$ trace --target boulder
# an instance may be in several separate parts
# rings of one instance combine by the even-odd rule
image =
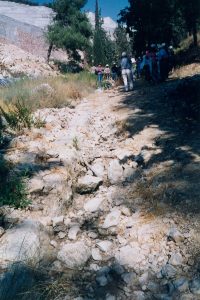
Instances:
[[[1,239],[0,242],[0,260],[3,265],[7,265],[14,262],[25,262],[28,260],[39,261],[42,257],[48,253],[50,241],[49,238],[42,225],[38,222],[30,220],[26,220],[12,229],[8,229]]]
[[[116,226],[118,225],[120,221],[121,211],[118,209],[114,209],[113,211],[106,216],[104,223],[102,227],[105,229],[106,229],[110,227]]]
[[[108,178],[111,184],[115,184],[119,183],[123,181],[123,169],[121,164],[120,164],[118,159],[115,159],[111,161],[108,168]]]
[[[107,240],[99,242],[98,241],[97,245],[100,249],[102,251],[108,253],[106,252],[110,252],[109,251],[112,247],[112,242],[110,241],[105,241]]]
[[[64,245],[58,253],[58,257],[57,255],[58,260],[59,260],[64,263],[65,266],[70,269],[75,269],[81,267],[87,262],[91,255],[91,252],[88,246],[86,246],[84,242],[77,242],[75,243],[69,243]]]
[[[195,278],[197,279],[192,280],[190,283],[189,287],[192,293],[196,295],[200,295],[200,278]]]
[[[133,249],[131,246],[127,245],[127,246],[122,247],[116,255],[115,257],[118,263],[122,265],[127,266],[131,268],[137,267],[135,266],[139,263],[140,263],[145,260],[145,256],[141,253],[141,248],[140,248],[136,246]]]
[[[86,176],[79,178],[79,179],[76,186],[76,192],[80,194],[84,194],[91,193],[97,190],[98,188],[103,182],[101,178],[92,176],[90,175],[86,175]]]
[[[174,241],[175,243],[179,243],[184,241],[184,236],[175,228],[171,228],[168,234],[168,239]]]
[[[99,160],[95,160],[91,167],[92,172],[98,177],[103,178],[105,173],[105,168],[102,160],[98,159]]]
[[[182,265],[183,262],[183,258],[181,254],[179,253],[174,253],[173,255],[172,253],[171,259],[170,257],[169,264],[170,264],[174,266]]]
[[[38,193],[42,192],[42,191],[44,187],[44,183],[42,179],[38,177],[39,178],[35,177],[37,178],[33,178],[29,181],[28,186],[29,193]]]

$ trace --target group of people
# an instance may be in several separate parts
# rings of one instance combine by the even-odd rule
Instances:
[[[169,46],[169,47],[164,43],[162,44],[157,44],[159,45],[153,44],[151,45],[142,56],[137,59],[136,63],[137,77],[139,78],[143,73],[146,80],[149,81],[156,83],[165,81],[168,77],[174,66],[174,53],[173,46]]]
[[[103,80],[109,80],[111,79],[115,81],[120,77],[122,77],[124,84],[124,90],[129,91],[133,90],[135,78],[139,78],[143,75],[147,81],[155,83],[162,82],[168,78],[169,72],[173,69],[174,65],[174,51],[172,46],[167,47],[165,43],[158,45],[152,44],[148,50],[141,56],[136,59],[128,56],[126,52],[122,52],[121,59],[119,65],[114,62],[111,68],[108,64],[104,67],[100,64],[96,67],[92,67],[91,72],[97,75],[98,80],[98,86],[101,90]]]
[[[120,71],[119,68],[116,63],[113,63],[112,67],[111,67],[107,64],[104,68],[100,63],[97,67],[93,66],[91,70],[92,73],[97,75],[98,87],[101,88],[102,86],[102,82],[105,78],[105,80],[109,80],[111,79],[115,81],[119,78],[120,75],[119,72]]]

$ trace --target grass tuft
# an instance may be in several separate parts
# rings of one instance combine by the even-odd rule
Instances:
[[[29,201],[27,194],[28,195],[25,182],[26,180],[26,176],[25,172],[21,173],[20,174],[15,172],[12,165],[6,162],[1,157],[0,160],[0,206],[7,205],[17,208],[23,208],[27,207],[30,203],[30,199]]]

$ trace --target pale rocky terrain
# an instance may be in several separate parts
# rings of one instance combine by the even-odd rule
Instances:
[[[35,116],[45,120],[45,127],[40,129],[34,128],[13,139],[4,155],[4,159],[16,164],[18,170],[26,169],[31,175],[27,182],[29,193],[32,203],[26,210],[16,210],[5,207],[1,209],[4,217],[1,229],[0,250],[1,272],[4,273],[9,265],[17,261],[51,261],[48,271],[52,276],[63,271],[67,276],[70,288],[60,299],[99,299],[116,300],[120,299],[141,300],[145,299],[182,300],[200,300],[199,255],[199,207],[198,188],[199,168],[198,141],[193,129],[189,139],[184,140],[185,130],[178,124],[175,130],[171,119],[167,119],[167,103],[160,100],[160,94],[165,95],[166,87],[142,87],[138,83],[135,92],[124,94],[118,89],[92,95],[73,108],[51,109],[43,109],[36,112]]]
[[[51,65],[47,64],[44,58],[40,56],[31,54],[14,45],[5,42],[0,44],[0,77],[15,77],[20,78],[18,77],[26,76],[36,78],[41,77],[56,76],[58,73],[54,65],[52,63]]]

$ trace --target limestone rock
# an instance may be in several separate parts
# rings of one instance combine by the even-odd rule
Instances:
[[[33,178],[29,181],[28,185],[28,189],[30,193],[38,193],[42,191],[44,187],[44,181],[40,178],[39,178],[35,177],[37,178]]]
[[[99,210],[104,199],[101,197],[96,197],[86,202],[84,206],[85,211],[90,212],[92,213],[97,211]]]
[[[76,192],[82,194],[91,193],[95,191],[102,183],[103,182],[101,178],[92,176],[90,175],[86,175],[86,176],[79,178],[79,179],[76,186]]]
[[[189,289],[189,283],[187,279],[185,278],[180,278],[178,279],[173,283],[176,289],[180,292],[187,292]]]
[[[176,268],[169,264],[167,264],[162,268],[161,272],[162,276],[166,277],[167,278],[174,278],[176,276],[177,272]]]
[[[111,250],[112,246],[112,242],[110,241],[105,241],[107,240],[99,242],[98,241],[97,245],[100,249],[102,251],[106,253],[107,253]]]
[[[103,228],[107,229],[107,228],[111,227],[116,226],[118,225],[120,221],[121,211],[118,209],[113,209],[113,211],[106,216],[104,223],[102,227]]]
[[[168,234],[168,239],[172,240],[176,243],[183,242],[184,240],[184,236],[175,228],[171,228]]]
[[[53,224],[53,228],[54,227],[58,226],[63,225],[64,221],[64,216],[57,216],[59,217],[54,217],[52,220]]]
[[[183,262],[183,258],[181,254],[179,253],[174,253],[173,255],[172,253],[171,259],[170,257],[169,263],[174,266],[177,266],[182,264]]]
[[[26,261],[30,259],[32,260],[39,261],[42,257],[48,253],[50,240],[48,236],[45,232],[42,225],[38,222],[30,220],[26,220],[12,229],[8,229],[1,239],[0,242],[0,259],[1,263],[6,265],[13,262],[19,262]]]
[[[77,235],[80,230],[80,226],[79,225],[76,225],[72,226],[69,230],[68,234],[68,238],[71,240],[76,240],[77,239]]]
[[[123,178],[123,170],[122,166],[117,159],[115,159],[111,161],[108,168],[108,179],[110,180],[111,184],[116,184],[122,182]]]
[[[91,255],[91,252],[88,246],[86,246],[84,242],[78,242],[74,243],[69,243],[64,245],[58,253],[58,257],[57,255],[58,260],[59,260],[64,263],[64,264],[67,268],[74,269],[78,268],[82,266],[87,262]]]
[[[102,257],[98,248],[94,248],[93,250],[92,248],[92,258],[97,261],[101,261],[102,259]]]
[[[189,286],[192,293],[196,295],[200,295],[200,278],[197,278],[191,281]]]
[[[128,245],[121,248],[120,249],[119,253],[115,254],[117,255],[115,256],[118,263],[125,266],[132,267],[134,268],[137,264],[142,262],[145,258],[143,254],[141,254],[141,250],[140,248],[136,246],[133,248],[130,246]]]
[[[96,176],[102,178],[104,177],[105,172],[105,168],[103,162],[104,161],[97,159],[99,160],[95,160],[91,167],[91,169],[95,175]]]
[[[103,287],[107,285],[108,284],[108,280],[106,276],[104,275],[100,275],[102,276],[98,276],[96,279],[97,283],[101,286]]]

